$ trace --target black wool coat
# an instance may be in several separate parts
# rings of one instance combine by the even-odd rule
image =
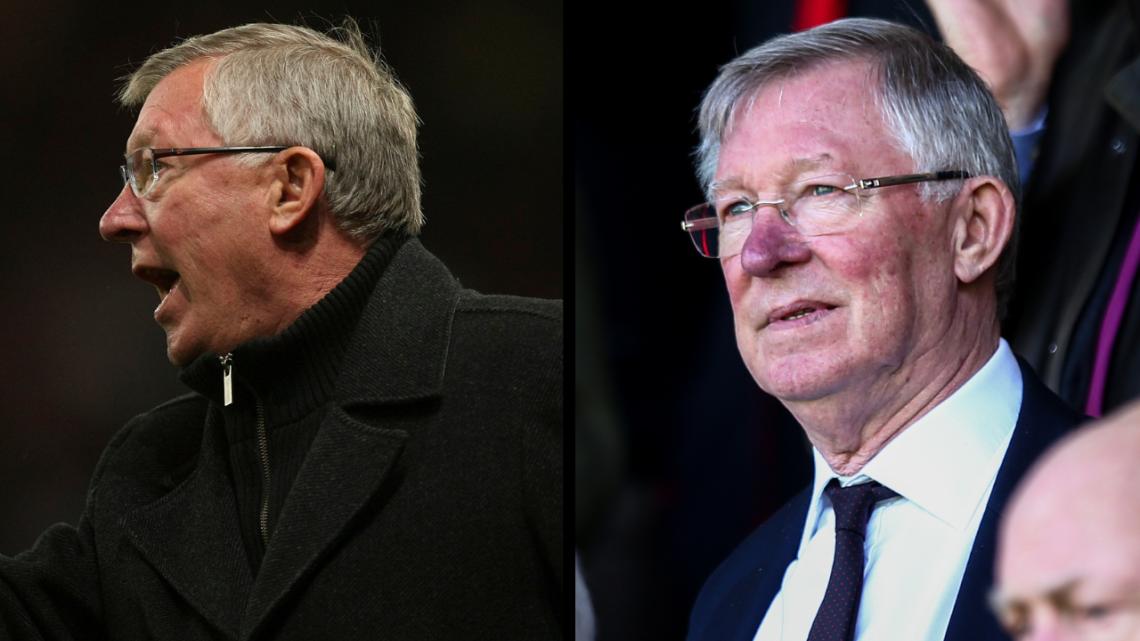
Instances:
[[[412,238],[395,254],[369,299],[341,365],[333,401],[280,514],[258,573],[253,574],[242,542],[226,459],[220,407],[199,393],[178,398],[132,420],[109,443],[97,468],[79,526],[56,525],[43,534],[34,548],[14,558],[0,557],[0,639],[561,639],[563,565],[562,302],[482,295],[463,289],[440,262]]]

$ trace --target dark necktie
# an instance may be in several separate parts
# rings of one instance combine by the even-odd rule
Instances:
[[[898,494],[876,482],[870,482],[842,488],[837,479],[833,479],[824,490],[833,503],[835,518],[835,551],[832,569],[825,595],[806,641],[852,641],[854,635],[862,588],[864,569],[864,546],[866,526],[872,511],[878,502],[894,497]]]

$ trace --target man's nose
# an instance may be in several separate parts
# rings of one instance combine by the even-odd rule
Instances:
[[[802,236],[775,211],[773,207],[763,207],[755,212],[752,228],[741,252],[742,268],[753,277],[771,277],[779,270],[789,266],[810,261],[812,254]]]
[[[118,196],[101,218],[99,228],[102,238],[107,241],[120,242],[133,242],[146,233],[148,229],[147,222],[142,209],[140,199],[135,196],[129,185],[125,185]]]

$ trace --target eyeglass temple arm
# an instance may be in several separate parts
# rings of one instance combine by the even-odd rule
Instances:
[[[164,157],[190,155],[197,155],[219,153],[236,153],[262,151],[264,152],[277,151],[281,151],[290,148],[283,146],[241,146],[239,147],[217,147],[183,148],[152,149],[152,155],[155,159]]]
[[[681,226],[682,230],[688,232],[715,228],[719,226],[719,220],[716,218],[704,218],[696,221],[682,221]]]
[[[963,171],[942,171],[938,172],[903,175],[859,180],[857,185],[862,189],[867,189],[920,182],[971,178],[970,173]]]
[[[190,155],[198,155],[216,153],[270,152],[290,149],[286,146],[246,146],[244,147],[221,147],[187,148],[152,149],[152,158],[156,160],[164,157]],[[336,161],[321,156],[322,161],[327,169],[336,171]]]

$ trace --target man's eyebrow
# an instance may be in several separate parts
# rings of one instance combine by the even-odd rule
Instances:
[[[1081,579],[1074,578],[1059,586],[1046,591],[1043,595],[1049,602],[1055,605],[1066,605],[1071,603],[1073,593],[1080,584]],[[988,595],[989,604],[993,612],[998,613],[1005,608],[1025,602],[1026,598],[1022,596],[1013,596],[1001,590],[995,586]]]
[[[150,129],[139,132],[137,132],[128,139],[125,155],[129,155],[134,150],[144,147],[151,146],[151,142],[157,134],[157,130]]]
[[[1080,579],[1074,579],[1062,585],[1047,592],[1046,596],[1049,601],[1059,607],[1070,606],[1073,602],[1073,594],[1080,583]]]
[[[710,195],[721,191],[728,190],[744,190],[743,181],[738,177],[730,177],[722,180],[715,180],[710,183],[709,188]]]
[[[783,179],[789,179],[799,174],[817,169],[834,161],[833,157],[827,152],[814,157],[802,158],[794,158],[786,162],[783,167],[773,175]],[[731,190],[747,191],[742,179],[736,176],[712,181],[709,185],[709,194],[715,194],[720,191]]]
[[[791,175],[817,169],[825,165],[831,164],[834,159],[830,154],[824,153],[817,156],[809,158],[796,158],[785,164],[784,175]]]

